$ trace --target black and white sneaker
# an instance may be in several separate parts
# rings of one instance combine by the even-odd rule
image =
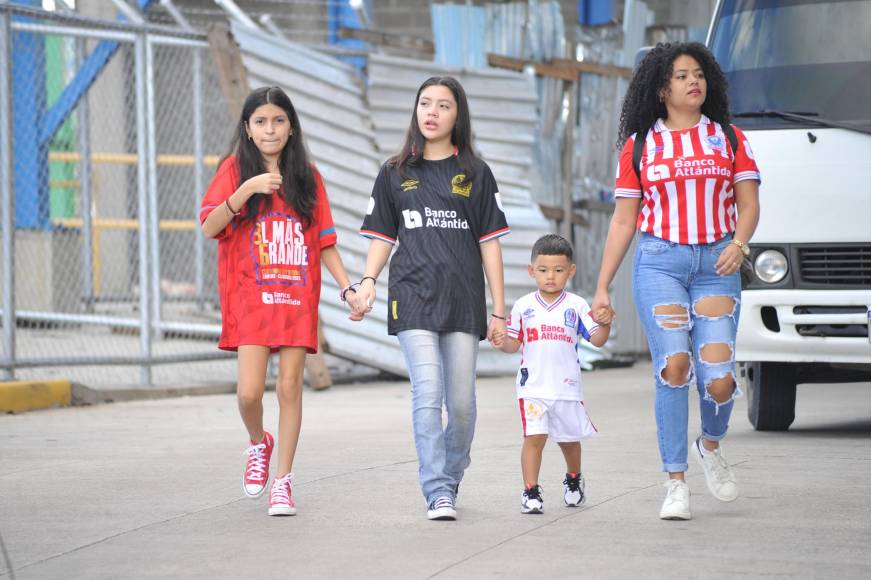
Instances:
[[[585,494],[585,481],[582,474],[578,473],[577,474],[567,473],[564,482],[564,500],[567,507],[578,507],[585,503],[586,499]]]
[[[428,519],[433,520],[444,520],[451,521],[456,519],[456,512],[452,498],[448,496],[442,496],[435,499],[429,506],[427,512]]]
[[[522,494],[521,501],[521,513],[526,514],[543,514],[544,508],[542,494],[542,490],[539,484],[526,489]]]

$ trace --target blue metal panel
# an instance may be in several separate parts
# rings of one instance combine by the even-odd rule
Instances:
[[[486,8],[461,5],[444,5],[432,4],[431,9],[433,35],[435,47],[435,62],[442,65],[475,68],[483,68],[487,66],[485,43],[487,33]]]
[[[48,227],[49,210],[48,185],[48,147],[38,141],[38,129],[45,110],[45,51],[43,35],[16,31],[12,35],[12,80],[13,160],[15,203],[15,223],[17,228],[32,228],[43,229]],[[18,3],[40,7],[40,0],[22,1]],[[16,17],[15,21],[30,21],[29,17]],[[43,267],[34,263],[33,267]]]
[[[99,43],[82,65],[75,77],[67,86],[57,101],[48,112],[43,119],[39,129],[39,141],[41,145],[47,146],[57,131],[71,113],[80,99],[98,78],[101,72],[118,49],[118,42],[104,40]],[[144,12],[153,4],[155,0],[138,0],[139,9]],[[116,20],[123,21],[127,20],[124,16],[119,14]],[[42,4],[35,0],[31,0],[35,4]]]
[[[614,0],[579,0],[578,5],[578,23],[585,26],[593,26],[607,24],[614,20]]]
[[[338,28],[348,28],[359,29],[363,28],[357,13],[348,1],[328,3],[328,39],[330,44],[352,49],[363,49],[367,46],[362,40],[338,38]],[[364,57],[352,56],[339,57],[339,60],[355,66],[358,72],[362,71],[367,61]],[[371,14],[371,0],[364,0],[363,9],[367,14]]]

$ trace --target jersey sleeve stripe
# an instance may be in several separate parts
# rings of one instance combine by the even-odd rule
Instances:
[[[753,179],[751,180],[761,181],[760,173],[756,171],[745,171],[736,173],[733,179],[733,183],[736,183],[740,181]]]
[[[643,196],[641,190],[621,188],[616,188],[614,191],[615,197],[635,197],[639,198]]]
[[[506,235],[510,232],[510,228],[502,228],[484,236],[479,239],[479,243],[483,243],[502,236]]]
[[[396,239],[390,237],[380,233],[369,230],[360,230],[360,234],[365,237],[372,239],[378,239],[385,242],[395,246]]]
[[[320,232],[319,237],[323,237],[330,234],[336,234],[336,230],[334,226],[329,228],[325,229]]]

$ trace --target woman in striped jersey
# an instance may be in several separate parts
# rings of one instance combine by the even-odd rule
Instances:
[[[667,494],[660,513],[662,519],[690,520],[690,492],[683,475],[687,468],[688,388],[695,385],[700,397],[701,429],[690,450],[705,471],[708,490],[719,500],[729,502],[738,497],[736,480],[719,446],[725,436],[735,397],[742,395],[736,382],[734,352],[740,304],[740,265],[749,252],[748,243],[756,227],[759,215],[758,192],[760,177],[750,146],[740,130],[728,124],[730,119],[725,77],[708,49],[699,43],[658,44],[641,63],[628,88],[621,114],[618,144],[622,146],[617,172],[615,192],[616,205],[609,229],[592,310],[610,306],[608,288],[632,241],[636,229],[640,232],[634,258],[634,300],[648,338],[656,384],[655,409],[659,448],[664,472],[668,472]]]

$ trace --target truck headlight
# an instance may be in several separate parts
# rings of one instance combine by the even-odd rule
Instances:
[[[761,281],[772,284],[781,281],[786,275],[788,271],[788,264],[786,256],[778,250],[765,250],[758,255],[754,262],[754,270],[755,274]]]

